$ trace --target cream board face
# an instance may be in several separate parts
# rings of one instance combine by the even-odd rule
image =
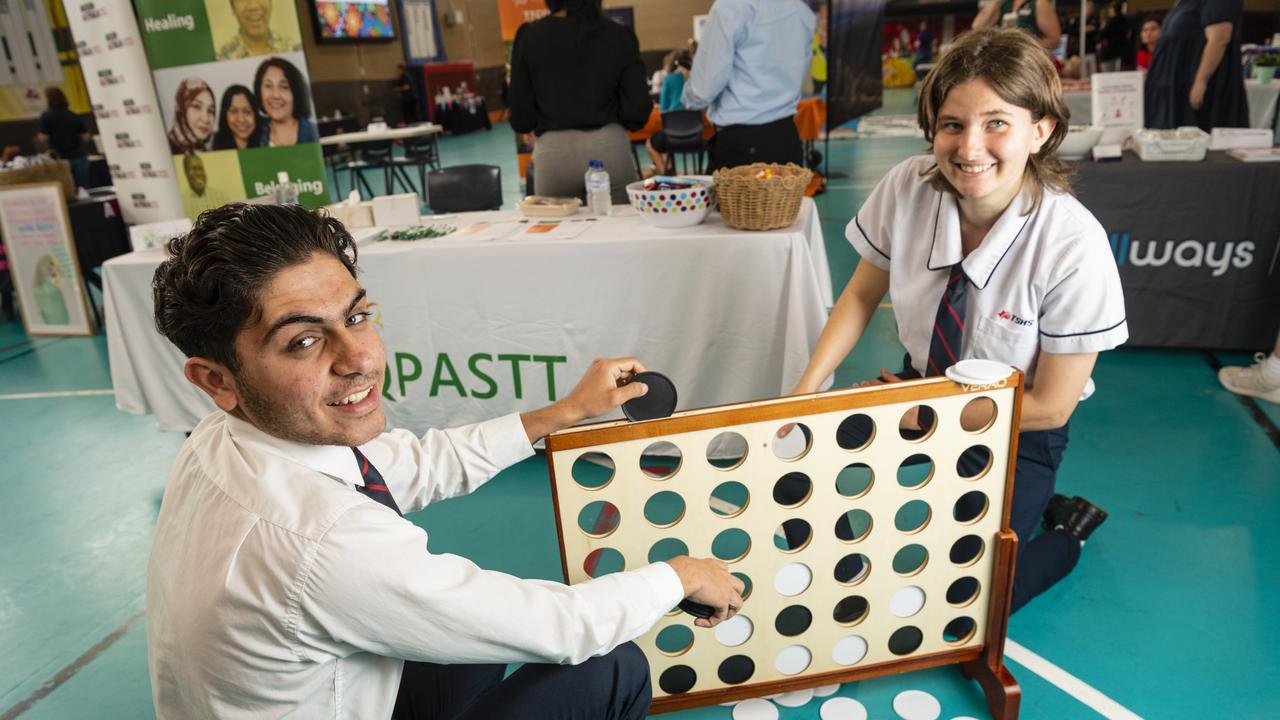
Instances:
[[[681,554],[724,559],[751,587],[739,616],[715,629],[696,628],[690,615],[675,610],[637,641],[651,662],[655,701],[670,695],[733,688],[860,668],[984,644],[997,535],[1004,515],[1015,382],[1006,387],[969,392],[954,384],[955,394],[925,400],[866,406],[881,390],[841,391],[853,408],[736,425],[717,425],[717,417],[739,405],[675,415],[698,415],[702,429],[550,452],[569,583]],[[898,429],[902,415],[915,405],[927,405],[938,417],[927,437],[908,441]],[[961,410],[974,400],[996,410],[993,422],[972,432],[961,427]],[[873,437],[864,447],[847,449],[837,442],[837,428],[874,423]],[[976,446],[987,448],[988,466],[973,477],[962,477],[956,463],[964,452]],[[963,507],[985,507],[977,518],[956,517],[958,499],[971,493]],[[807,428],[808,442],[800,430],[781,441],[776,433],[790,421]]]

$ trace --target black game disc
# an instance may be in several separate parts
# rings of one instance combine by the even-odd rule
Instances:
[[[674,412],[677,402],[677,391],[671,380],[657,372],[647,371],[639,373],[632,377],[631,382],[643,382],[648,388],[646,394],[623,403],[622,410],[625,417],[631,421],[641,421],[668,417]]]

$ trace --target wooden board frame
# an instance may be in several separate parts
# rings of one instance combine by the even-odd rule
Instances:
[[[1002,493],[998,524],[988,539],[991,574],[979,576],[985,590],[986,613],[977,635],[958,643],[961,647],[839,669],[684,693],[659,695],[656,676],[652,714],[834,683],[838,683],[952,664],[968,677],[977,679],[985,694],[993,717],[1008,720],[1018,717],[1021,690],[1003,663],[1004,640],[1007,632],[1017,540],[1009,525],[1023,385],[1023,373],[1016,371],[1008,379],[992,385],[968,386],[937,378],[686,411],[661,420],[633,423],[618,421],[572,428],[549,435],[546,441],[562,567],[566,582],[585,580],[585,571],[572,566],[565,533],[579,531],[561,488],[573,495],[582,489],[571,478],[572,451],[765,422],[781,423],[820,415],[925,403],[931,400],[942,403],[959,396],[988,396],[1004,407],[1000,438],[1007,432],[1008,447],[1002,470]],[[675,611],[659,622],[659,626],[677,619]],[[755,579],[757,589],[765,586],[763,577]],[[752,602],[748,597],[743,613],[749,612]]]

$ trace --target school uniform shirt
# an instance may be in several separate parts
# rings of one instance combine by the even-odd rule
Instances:
[[[1121,283],[1105,230],[1075,197],[1045,189],[1039,207],[1027,216],[1029,193],[1020,194],[1001,215],[978,248],[963,258],[958,201],[953,194],[934,189],[921,173],[935,165],[932,155],[910,158],[892,169],[880,182],[845,231],[861,258],[890,273],[890,290],[899,337],[909,353],[913,367],[924,375],[938,307],[954,264],[960,263],[969,281],[961,359],[978,358],[1003,362],[1024,371],[1028,384],[1033,386],[1038,351],[1061,354],[1101,352],[1121,345],[1128,337]]]
[[[570,586],[483,570],[461,556],[429,553],[426,532],[354,488],[364,483],[351,448],[302,444],[279,439],[219,411],[201,421],[181,450],[165,490],[148,567],[147,610],[148,655],[154,704],[158,718],[389,718],[397,695],[404,659],[442,663],[534,662],[572,664],[604,653],[650,629],[682,596],[681,583],[669,564],[659,563]],[[405,512],[473,491],[501,469],[533,454],[518,414],[499,419],[416,437],[403,429],[385,433],[361,447]]]

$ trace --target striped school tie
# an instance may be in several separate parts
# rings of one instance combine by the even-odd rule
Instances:
[[[356,488],[360,492],[380,503],[390,508],[403,518],[403,515],[379,472],[371,463],[358,449],[353,447],[353,451],[357,460],[365,484]]]
[[[944,374],[945,370],[959,360],[962,347],[968,280],[958,262],[953,266],[937,312],[929,351],[926,376],[935,376]]]

